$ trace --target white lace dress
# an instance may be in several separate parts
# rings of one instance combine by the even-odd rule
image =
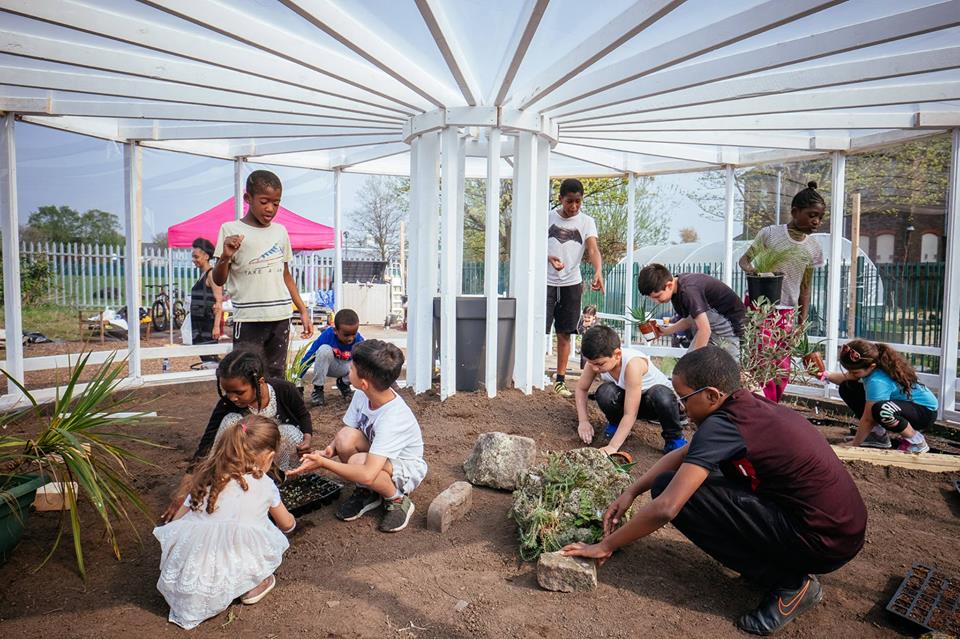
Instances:
[[[179,519],[154,529],[154,536],[159,540],[162,550],[158,588],[170,606],[169,621],[188,630],[225,610],[233,600],[252,589],[275,571],[289,545],[285,535],[273,524],[268,515],[269,508],[280,503],[280,494],[275,484],[266,475],[257,480],[251,475],[245,475],[249,490],[244,491],[237,481],[231,481],[218,497],[215,511],[211,514],[202,511],[190,511]]]

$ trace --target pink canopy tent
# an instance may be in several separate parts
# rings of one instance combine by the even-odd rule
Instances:
[[[235,219],[234,198],[231,197],[208,210],[178,224],[168,227],[168,246],[173,247],[190,247],[196,237],[203,237],[216,244],[220,227],[224,223]],[[281,206],[273,221],[284,225],[288,232],[293,250],[317,250],[334,248],[335,233],[332,227],[317,223],[300,216]],[[244,203],[244,214],[248,204]]]

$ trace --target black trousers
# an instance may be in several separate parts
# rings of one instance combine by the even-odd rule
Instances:
[[[289,340],[290,326],[290,319],[268,322],[236,322],[234,326],[234,348],[254,351],[259,354],[263,361],[267,378],[285,379],[285,372]]]
[[[643,390],[637,416],[642,419],[658,421],[661,425],[664,440],[676,439],[682,436],[682,418],[680,412],[680,403],[673,390],[663,385],[656,385],[648,389]],[[605,415],[609,423],[618,425],[624,415],[625,391],[612,382],[605,382],[598,387],[595,395],[598,405]]]
[[[724,565],[754,582],[770,588],[798,588],[808,574],[824,574],[838,569],[853,557],[841,560],[825,558],[814,552],[803,542],[795,522],[776,504],[742,488],[719,474],[713,472],[698,489],[671,523],[696,546]],[[670,471],[660,475],[655,479],[651,494],[655,498],[663,492],[676,473]]]
[[[872,407],[871,414],[874,421],[893,433],[901,433],[908,424],[913,426],[916,430],[923,431],[934,423],[936,419],[936,412],[918,404],[904,400],[888,400],[881,402],[875,402]],[[863,416],[866,403],[865,390],[864,385],[857,381],[845,381],[839,385],[839,393],[842,399],[858,419]]]

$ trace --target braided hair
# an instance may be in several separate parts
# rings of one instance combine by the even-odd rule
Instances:
[[[259,380],[264,377],[264,364],[258,354],[250,350],[241,349],[232,351],[222,359],[216,371],[218,396],[223,399],[224,395],[221,385],[221,379],[243,379],[255,389],[256,397],[256,406],[259,411],[262,404]]]
[[[794,196],[791,202],[791,208],[800,210],[817,206],[825,206],[825,201],[821,195],[817,190],[817,181],[811,181],[807,183],[807,188],[800,191]]]

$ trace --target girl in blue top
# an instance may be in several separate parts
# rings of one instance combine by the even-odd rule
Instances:
[[[899,450],[911,453],[929,452],[929,447],[921,431],[935,423],[938,400],[927,387],[919,383],[917,375],[911,365],[890,346],[857,339],[841,346],[839,361],[845,373],[827,373],[824,378],[839,385],[840,396],[860,420],[853,440],[845,445],[881,448],[892,448],[889,432],[900,434]]]

